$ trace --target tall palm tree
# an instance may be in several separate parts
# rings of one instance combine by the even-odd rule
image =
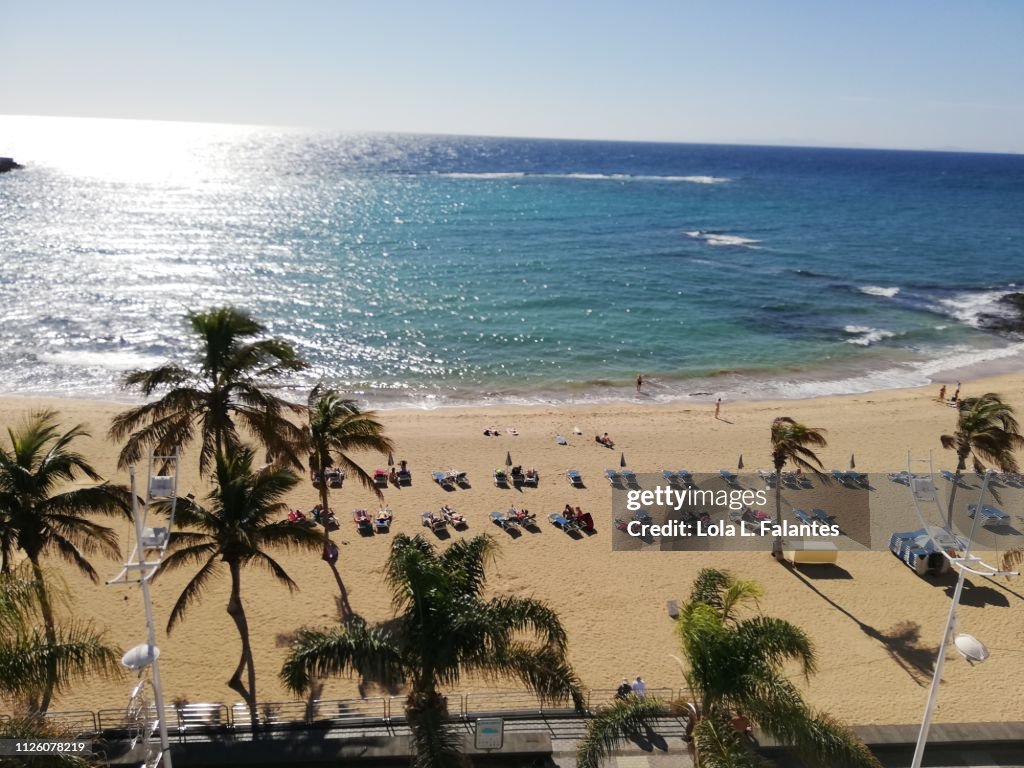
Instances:
[[[456,542],[441,554],[422,536],[397,535],[384,570],[392,594],[397,617],[374,627],[357,618],[338,628],[324,631],[301,630],[280,674],[286,686],[295,693],[304,692],[316,679],[348,672],[358,673],[364,680],[385,685],[407,685],[406,714],[412,731],[415,754],[414,765],[420,768],[447,768],[462,765],[455,734],[446,729],[447,705],[441,690],[456,685],[466,675],[518,678],[546,701],[571,700],[580,711],[583,705],[578,679],[566,659],[566,634],[556,614],[545,604],[532,598],[510,597],[483,598],[487,566],[497,550],[494,540],[486,535]]]
[[[1004,402],[999,394],[987,393],[977,397],[960,400],[955,433],[940,436],[942,447],[956,451],[958,460],[947,513],[947,525],[951,528],[955,496],[969,457],[976,472],[985,472],[985,463],[995,465],[1003,472],[1018,472],[1018,464],[1012,452],[1024,446],[1024,438],[1012,407]]]
[[[772,422],[770,434],[773,466],[775,471],[776,525],[781,529],[782,521],[781,515],[782,505],[781,493],[782,483],[782,472],[787,463],[791,463],[801,470],[811,471],[819,475],[823,464],[811,448],[828,446],[823,430],[806,426],[789,417],[778,417]],[[772,553],[775,558],[781,557],[782,547],[782,536],[778,535],[774,538]]]
[[[86,557],[97,553],[118,557],[117,535],[113,530],[88,519],[87,514],[126,515],[128,495],[124,488],[103,483],[97,485],[59,490],[83,478],[98,482],[101,478],[84,456],[72,449],[74,441],[90,436],[80,424],[61,434],[56,412],[45,410],[30,415],[18,429],[8,429],[10,448],[0,447],[0,539],[4,545],[2,571],[10,573],[10,552],[6,550],[13,545],[24,552],[30,564],[47,643],[57,644],[56,622],[41,561],[44,555],[57,555],[97,583],[99,575]],[[52,659],[47,669],[49,685],[44,688],[38,702],[39,711],[45,712],[50,703],[59,670]]]
[[[105,638],[86,623],[73,620],[60,622],[55,629],[53,642],[37,624],[40,613],[39,591],[34,579],[20,572],[0,576],[0,697],[29,702],[29,710],[34,709],[32,702],[38,702],[50,684],[49,669],[56,668],[56,677],[52,684],[55,693],[63,692],[73,683],[90,675],[118,676],[121,672],[118,649],[107,644]],[[67,595],[55,589],[51,583],[48,592],[51,604],[60,597],[67,603]]]
[[[744,619],[742,610],[762,593],[756,583],[733,580],[725,571],[703,570],[698,577],[688,602],[681,610],[677,627],[686,664],[686,678],[693,697],[691,724],[692,743],[700,768],[766,765],[734,724],[734,717],[750,721],[815,765],[851,768],[879,768],[879,764],[862,742],[828,715],[810,709],[797,689],[781,672],[786,664],[797,664],[807,676],[815,670],[815,656],[811,642],[802,630],[783,620],[756,614]],[[578,748],[577,761],[578,768],[595,768],[620,737],[665,710],[665,704],[631,698],[615,704],[594,720]]]
[[[187,317],[198,344],[194,370],[171,362],[149,370],[133,370],[124,375],[123,386],[147,397],[164,390],[161,398],[116,415],[108,433],[115,442],[127,438],[119,457],[119,466],[123,468],[139,460],[147,448],[168,456],[179,446],[191,442],[198,431],[201,442],[200,471],[206,475],[217,454],[242,446],[239,425],[256,437],[273,458],[301,466],[296,447],[302,444],[302,430],[287,418],[289,413],[299,414],[304,409],[273,394],[266,384],[285,373],[306,367],[289,343],[278,339],[255,339],[267,330],[246,312],[230,307],[222,307],[203,312],[190,312]]]
[[[324,528],[325,545],[330,541],[330,535],[327,522],[330,513],[328,484],[325,477],[327,468],[337,464],[356,477],[364,487],[372,490],[380,500],[384,495],[375,484],[372,476],[349,456],[349,452],[356,450],[372,451],[383,453],[394,450],[391,440],[384,435],[384,428],[373,411],[362,411],[354,400],[343,398],[334,390],[317,383],[309,395],[307,409],[306,446],[309,452],[310,470],[317,475]],[[332,570],[341,595],[340,608],[343,619],[351,614],[346,589],[334,559],[325,557],[326,562]]]
[[[188,566],[201,564],[176,601],[166,626],[169,633],[181,619],[190,605],[200,599],[211,579],[222,575],[225,567],[232,584],[226,610],[236,627],[241,641],[240,661],[227,684],[247,702],[254,731],[258,728],[255,667],[250,642],[250,631],[241,594],[241,573],[245,566],[253,565],[263,567],[291,591],[298,587],[281,565],[266,552],[267,548],[317,550],[322,544],[322,538],[313,530],[290,522],[283,518],[288,508],[282,499],[300,480],[290,468],[272,465],[254,471],[254,451],[245,446],[228,454],[219,453],[215,458],[215,486],[206,499],[208,505],[204,507],[193,499],[177,499],[176,521],[183,529],[171,533],[161,573]]]
[[[321,505],[326,514],[329,510],[329,497],[325,475],[327,468],[337,465],[356,477],[363,486],[373,491],[379,499],[383,499],[383,495],[370,474],[355,462],[348,454],[354,450],[371,451],[384,454],[395,449],[392,441],[384,435],[384,428],[374,411],[361,411],[355,400],[342,398],[337,391],[317,384],[310,393],[308,400],[308,423],[306,431],[306,441],[309,452],[310,470],[318,475]]]

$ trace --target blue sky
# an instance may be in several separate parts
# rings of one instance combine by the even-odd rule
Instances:
[[[312,1],[268,2],[8,2],[4,6],[0,66],[4,73],[4,113],[112,117],[312,126],[337,129],[616,139],[960,149],[1024,152],[1024,2],[1013,0],[849,2],[600,2],[464,2]]]

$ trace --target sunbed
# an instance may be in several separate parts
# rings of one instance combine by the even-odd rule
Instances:
[[[719,473],[722,478],[727,483],[731,485],[736,482],[738,476],[730,471],[725,469],[721,469]]]
[[[374,522],[376,531],[382,533],[388,532],[393,519],[393,514],[390,508],[386,507],[382,507],[379,511]]]
[[[808,524],[812,524],[814,521],[804,510],[800,509],[794,509],[793,514],[801,523]]]
[[[833,517],[829,515],[823,510],[819,508],[814,508],[812,512],[813,517],[818,521],[824,524],[829,525],[832,523]]]
[[[571,485],[575,487],[582,487],[583,485],[582,477],[579,471],[574,469],[569,469],[567,472],[567,478]]]
[[[357,527],[357,531],[361,534],[373,534],[374,530],[374,525],[366,509],[358,509],[353,512],[353,518]]]
[[[605,470],[606,477],[613,486],[619,483],[621,479],[620,475],[616,471],[609,469]]]
[[[983,505],[981,509],[981,515],[984,520],[988,521],[1004,522],[1010,520],[1010,515],[990,505]],[[977,512],[977,505],[971,504],[967,506],[969,518],[974,518]]]
[[[443,516],[437,515],[432,512],[423,512],[421,516],[423,526],[427,527],[434,531],[436,531],[446,528],[447,523]]]
[[[548,519],[557,527],[568,533],[577,530],[578,526],[575,521],[570,521],[562,515],[557,513],[548,514]]]
[[[633,486],[638,485],[637,477],[636,477],[635,473],[627,469],[623,469],[620,474],[622,479],[627,485],[631,485]]]

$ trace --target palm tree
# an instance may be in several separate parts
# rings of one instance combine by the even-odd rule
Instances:
[[[414,765],[420,768],[445,768],[462,765],[456,735],[446,729],[447,705],[441,689],[457,685],[464,676],[475,675],[490,678],[517,677],[546,701],[571,700],[579,711],[584,708],[579,683],[566,658],[566,634],[556,614],[545,604],[529,597],[495,597],[485,601],[486,567],[495,555],[496,543],[486,535],[456,542],[440,555],[423,536],[397,535],[384,571],[398,616],[392,621],[374,626],[356,618],[341,627],[325,631],[301,630],[280,674],[286,686],[295,693],[305,692],[317,679],[352,671],[368,681],[384,685],[407,685],[406,714],[412,731],[415,754]]]
[[[123,468],[140,460],[145,449],[153,449],[159,454],[170,455],[176,447],[191,442],[198,430],[201,441],[200,472],[206,475],[216,455],[242,446],[238,426],[244,427],[264,445],[271,456],[301,467],[296,449],[302,442],[302,430],[286,418],[289,413],[301,413],[302,407],[272,394],[264,382],[305,367],[290,344],[278,339],[252,340],[267,329],[245,312],[228,306],[205,311],[188,313],[188,321],[198,341],[195,370],[171,362],[149,370],[132,370],[124,376],[123,387],[139,391],[147,397],[166,389],[161,399],[130,409],[115,417],[108,433],[115,442],[127,438],[119,457],[119,466]]]
[[[125,515],[129,496],[124,488],[105,483],[56,492],[61,485],[78,481],[82,476],[93,481],[102,480],[88,461],[71,447],[75,441],[90,436],[80,424],[61,434],[56,412],[45,410],[30,415],[18,429],[8,429],[11,448],[0,447],[0,539],[3,543],[3,572],[10,573],[10,548],[15,544],[29,560],[47,642],[54,646],[58,640],[56,622],[41,561],[43,556],[55,554],[74,566],[96,583],[100,578],[86,556],[97,553],[118,557],[117,535],[113,530],[85,518],[90,513]],[[39,711],[45,712],[50,703],[59,670],[52,659],[47,669],[49,685],[45,687],[38,702]]]
[[[364,487],[372,490],[380,500],[384,495],[375,484],[372,476],[354,461],[347,453],[356,450],[372,451],[383,453],[394,450],[392,442],[383,433],[383,426],[376,418],[377,414],[372,411],[362,412],[354,400],[342,398],[336,391],[317,384],[310,393],[308,400],[308,424],[306,430],[306,442],[309,452],[310,470],[317,475],[324,530],[325,546],[330,538],[328,522],[330,510],[328,484],[325,477],[326,469],[337,464],[356,477]],[[334,560],[324,557],[334,574],[341,595],[340,608],[343,619],[351,614],[345,587]]]
[[[823,430],[806,426],[789,417],[777,417],[771,424],[771,438],[772,460],[775,472],[776,518],[777,529],[781,530],[782,521],[781,517],[782,503],[781,493],[783,469],[787,463],[791,463],[801,470],[811,471],[819,475],[823,464],[810,447],[827,447],[827,442]],[[782,546],[782,536],[778,535],[774,538],[772,554],[777,558],[781,556]]]
[[[699,574],[688,602],[681,611],[677,627],[686,663],[686,680],[694,698],[690,727],[693,746],[700,768],[765,765],[737,726],[750,722],[817,765],[852,768],[879,768],[879,764],[861,741],[827,714],[815,712],[806,704],[795,685],[782,675],[783,665],[796,663],[807,676],[815,670],[815,653],[805,632],[783,620],[757,614],[743,619],[740,611],[762,593],[756,583],[733,580],[726,572],[706,569]],[[595,768],[620,737],[665,711],[667,705],[631,698],[615,704],[595,718],[577,751],[578,768]]]
[[[325,514],[329,511],[329,500],[325,473],[327,468],[337,465],[354,475],[363,486],[373,491],[379,499],[383,499],[383,495],[370,474],[356,463],[347,453],[354,450],[371,451],[385,453],[394,450],[394,444],[383,433],[384,428],[374,411],[361,411],[355,400],[342,398],[336,391],[317,384],[310,393],[308,400],[308,412],[309,420],[306,432],[306,439],[310,457],[310,470],[318,475],[321,504]]]
[[[242,644],[240,660],[228,683],[248,705],[254,732],[258,726],[255,667],[250,642],[250,631],[241,595],[241,574],[244,566],[262,566],[291,591],[298,587],[278,562],[264,550],[270,548],[316,550],[322,545],[322,538],[314,530],[281,519],[288,506],[280,499],[296,486],[300,480],[290,468],[272,465],[253,470],[253,449],[243,447],[227,455],[220,453],[216,455],[215,486],[207,497],[208,506],[202,506],[193,499],[177,499],[176,521],[184,529],[171,533],[161,573],[190,565],[201,564],[176,601],[168,620],[167,631],[171,631],[192,603],[198,600],[211,580],[222,574],[225,565],[232,583],[226,610],[237,628]]]
[[[974,470],[980,473],[985,471],[985,463],[993,464],[1005,472],[1018,472],[1018,464],[1012,452],[1024,446],[1024,440],[1013,408],[1004,402],[999,394],[987,393],[977,397],[960,400],[956,431],[950,435],[941,435],[942,447],[956,451],[958,459],[953,486],[951,490],[947,516],[947,526],[951,528],[955,497],[963,472],[966,468],[968,457],[972,460]]]
[[[38,625],[40,611],[39,590],[35,580],[19,572],[0,576],[0,697],[29,701],[29,710],[39,710],[31,704],[40,700],[50,683],[49,669],[57,669],[52,686],[55,693],[63,692],[74,682],[95,673],[107,676],[117,676],[122,672],[119,664],[120,650],[107,644],[102,634],[95,632],[89,624],[77,621],[64,621],[56,626],[52,642]],[[51,603],[58,597],[67,602],[67,595],[55,589],[51,583],[48,593]]]

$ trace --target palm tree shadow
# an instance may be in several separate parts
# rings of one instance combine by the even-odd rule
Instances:
[[[351,607],[348,596],[347,589],[334,562],[329,564],[339,590],[339,596],[335,598],[338,612],[339,621],[344,622],[357,616]]]
[[[920,625],[915,622],[905,620],[898,622],[884,632],[866,624],[819,590],[808,578],[795,569],[791,569],[792,573],[814,592],[841,613],[857,624],[864,634],[880,643],[889,655],[908,675],[918,686],[925,687],[930,681],[933,671],[934,660],[939,646],[925,646],[920,643]]]

